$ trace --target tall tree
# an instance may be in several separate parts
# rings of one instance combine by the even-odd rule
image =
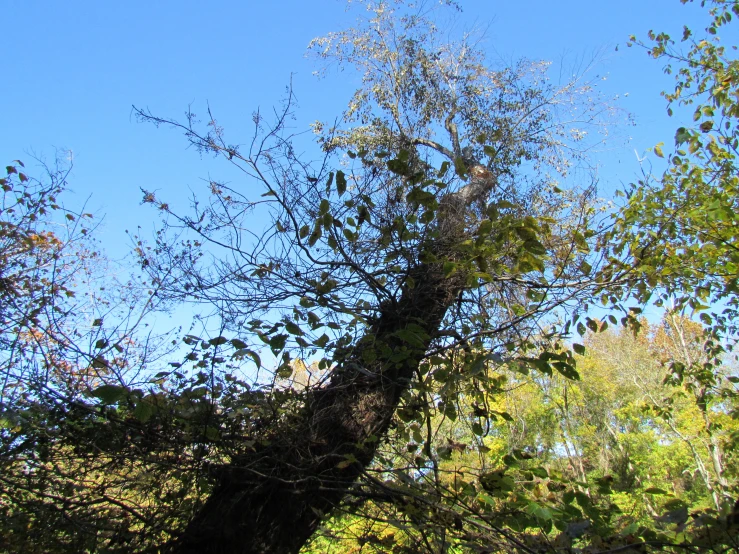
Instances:
[[[121,494],[121,476],[110,469],[117,464],[100,451],[126,435],[111,435],[100,422],[101,408],[94,405],[96,400],[135,382],[135,374],[155,358],[154,337],[149,333],[145,349],[133,337],[136,328],[156,298],[150,294],[139,295],[139,287],[114,281],[109,272],[111,267],[97,249],[92,214],[63,207],[69,167],[63,163],[46,170],[46,177],[36,180],[19,160],[5,168],[6,176],[0,179],[0,443],[0,512],[2,516],[0,548],[4,551],[45,552],[93,550],[100,539],[130,525],[136,509],[131,506],[131,494]],[[53,534],[28,532],[44,525],[57,529]]]
[[[260,198],[213,181],[209,202],[195,201],[192,215],[177,215],[151,192],[144,197],[170,216],[152,249],[141,248],[141,261],[164,298],[215,305],[225,333],[239,333],[239,341],[256,359],[254,340],[268,346],[278,361],[277,376],[290,376],[296,352],[331,374],[322,384],[288,396],[279,391],[267,396],[272,415],[245,423],[241,443],[233,442],[210,473],[214,489],[182,535],[167,546],[172,552],[297,552],[326,516],[350,493],[363,494],[355,485],[373,459],[402,400],[419,420],[440,402],[452,414],[460,386],[467,382],[492,387],[479,370],[502,359],[576,377],[572,354],[562,348],[546,317],[588,291],[593,282],[587,261],[592,213],[589,195],[559,190],[554,179],[566,174],[588,129],[578,129],[566,110],[578,105],[582,125],[598,127],[604,106],[589,103],[590,86],[574,82],[555,87],[547,79],[544,64],[522,62],[513,68],[491,69],[468,36],[454,44],[444,43],[427,7],[367,3],[370,17],[351,29],[312,42],[320,57],[358,68],[364,81],[338,127],[316,126],[326,157],[318,164],[301,161],[285,128],[292,97],[271,127],[256,113],[256,137],[245,147],[230,143],[211,113],[203,131],[192,113],[184,124],[137,110],[142,119],[181,128],[194,146],[226,158],[264,189]],[[253,231],[253,214],[265,207],[272,223],[263,234]],[[435,380],[444,383],[443,391],[434,399],[430,386]],[[195,236],[186,244],[177,239],[182,229]],[[341,154],[342,170],[328,170]],[[436,454],[428,449],[425,454],[432,464]]]
[[[683,385],[703,408],[705,432],[711,443],[712,463],[717,480],[716,505],[731,500],[723,474],[719,445],[715,441],[707,406],[719,399],[736,402],[736,387],[719,368],[725,350],[732,347],[736,339],[736,321],[739,296],[737,213],[737,159],[739,144],[739,106],[739,61],[721,41],[720,34],[727,32],[734,16],[739,15],[739,2],[732,0],[708,0],[700,3],[707,8],[708,22],[705,38],[696,37],[692,30],[685,26],[678,42],[666,33],[649,32],[649,43],[631,37],[631,43],[645,48],[650,56],[666,62],[665,70],[676,77],[675,89],[664,93],[670,115],[693,120],[677,128],[674,139],[674,151],[666,156],[667,169],[659,176],[647,175],[627,192],[627,202],[616,218],[609,248],[615,255],[609,268],[631,265],[634,269],[626,294],[644,304],[651,302],[669,307],[671,311],[663,338],[672,345],[669,356],[671,382]],[[683,320],[685,314],[698,318],[706,326],[700,338],[689,332],[697,327]],[[653,148],[657,157],[665,157],[665,146],[661,143]],[[610,297],[614,303],[622,299],[616,294]]]
[[[655,155],[666,160],[667,168],[662,175],[647,175],[627,192],[627,203],[619,213],[611,236],[613,253],[623,257],[624,263],[637,268],[630,283],[632,296],[644,303],[653,301],[670,306],[675,312],[685,308],[700,313],[701,321],[724,337],[735,332],[737,293],[736,176],[737,136],[737,86],[739,62],[731,56],[731,49],[722,44],[719,33],[728,32],[733,16],[739,13],[739,4],[732,0],[708,0],[700,3],[708,7],[709,24],[704,38],[697,38],[692,30],[685,26],[680,40],[676,41],[667,33],[650,32],[648,43],[631,37],[631,45],[643,46],[650,56],[666,63],[665,71],[676,76],[675,90],[665,92],[668,114],[693,121],[677,128],[672,153],[662,142],[653,148]],[[720,352],[721,344],[717,334],[713,346]],[[620,264],[614,258],[612,268]],[[684,5],[692,0],[680,0]]]

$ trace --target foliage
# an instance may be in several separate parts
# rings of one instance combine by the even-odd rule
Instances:
[[[631,43],[645,47],[650,56],[669,62],[664,71],[675,74],[677,83],[673,92],[665,93],[670,115],[675,108],[681,114],[691,108],[693,123],[676,129],[674,153],[665,155],[663,143],[654,148],[656,156],[664,157],[668,167],[658,179],[648,175],[627,192],[628,201],[616,220],[616,226],[610,236],[612,253],[625,256],[623,263],[636,265],[631,294],[643,303],[653,300],[660,304],[668,302],[676,312],[685,307],[700,314],[701,321],[725,337],[735,331],[737,291],[736,258],[736,158],[739,141],[737,134],[737,60],[731,58],[730,49],[720,43],[719,32],[727,28],[739,8],[735,1],[713,0],[707,2],[711,19],[706,39],[696,39],[691,29],[684,28],[681,41],[688,49],[684,53],[667,33],[650,33],[650,45],[631,38]],[[720,352],[721,347],[717,338],[713,346]]]
[[[442,41],[436,11],[420,4],[361,2],[370,15],[354,27],[312,41],[311,50],[322,63],[357,70],[363,82],[335,125],[314,124],[322,159],[310,162],[298,154],[299,139],[288,134],[294,99],[291,90],[272,122],[255,113],[252,140],[232,143],[209,110],[204,124],[190,111],[183,122],[136,110],[142,120],[180,130],[201,153],[216,155],[244,174],[248,188],[213,181],[187,212],[178,212],[152,192],[144,191],[144,203],[156,207],[164,219],[154,238],[134,236],[136,261],[145,276],[122,285],[120,296],[102,294],[96,285],[105,266],[81,217],[57,205],[65,175],[52,172],[49,186],[30,179],[16,166],[7,167],[0,227],[0,351],[5,379],[0,436],[0,549],[9,552],[359,552],[596,552],[711,549],[720,553],[736,546],[736,389],[724,355],[735,317],[735,63],[715,40],[693,42],[688,54],[678,54],[667,34],[653,34],[649,53],[677,64],[678,85],[669,102],[697,104],[696,128],[681,127],[665,175],[635,184],[613,220],[604,219],[590,183],[570,187],[573,166],[587,163],[586,151],[611,120],[611,111],[582,77],[555,87],[547,78],[546,64],[527,62],[496,68],[487,61],[470,34],[450,44]],[[204,308],[203,328],[167,343],[144,329],[147,312],[186,304]],[[604,304],[624,311],[633,330],[614,332],[615,314],[597,319],[586,310],[599,295]],[[713,0],[711,35],[728,24],[738,3]],[[635,316],[650,301],[669,307],[660,326],[652,326]],[[703,326],[684,316],[688,308],[700,315]]]
[[[192,214],[176,214],[165,200],[145,192],[145,201],[158,207],[167,217],[153,244],[139,247],[140,263],[165,300],[195,302],[211,306],[225,335],[237,333],[247,351],[277,359],[273,374],[260,367],[250,385],[265,386],[271,403],[280,389],[273,384],[290,379],[298,357],[329,373],[321,385],[303,390],[254,436],[254,451],[229,458],[230,469],[217,477],[214,492],[173,549],[234,549],[227,526],[240,528],[251,549],[295,551],[344,496],[384,496],[398,510],[407,503],[402,473],[389,486],[372,476],[395,468],[394,441],[412,435],[417,446],[409,472],[422,472],[439,465],[438,452],[418,438],[434,418],[464,417],[464,395],[472,401],[499,390],[494,361],[504,359],[522,369],[577,376],[572,352],[564,347],[554,316],[598,285],[586,260],[596,232],[589,226],[595,215],[590,187],[561,191],[552,182],[584,148],[583,133],[569,134],[574,123],[567,110],[588,114],[583,124],[595,126],[602,114],[589,84],[574,81],[557,88],[546,79],[539,64],[522,63],[515,68],[490,69],[467,38],[459,44],[438,45],[435,25],[423,8],[368,4],[372,18],[352,29],[313,42],[323,59],[356,67],[364,76],[364,85],[337,126],[319,131],[325,158],[312,165],[299,158],[284,125],[291,115],[291,94],[272,126],[255,114],[255,139],[247,146],[235,146],[210,113],[204,127],[191,112],[183,123],[138,110],[141,119],[181,129],[197,149],[224,157],[263,188],[261,197],[212,181],[208,201],[195,200]],[[431,496],[448,486],[432,471],[424,487]],[[436,502],[431,509],[440,522],[451,516],[452,509]],[[402,425],[385,438],[397,408]],[[252,518],[259,512],[279,523],[267,526]],[[256,232],[254,223],[264,216],[269,220],[264,232]],[[512,540],[506,531],[497,538],[502,545]],[[237,502],[241,516],[224,508]],[[275,531],[290,526],[293,535]],[[366,472],[372,459],[380,465]]]
[[[616,218],[614,229],[609,235],[609,251],[614,257],[604,276],[614,267],[633,266],[634,270],[627,282],[629,289],[610,296],[610,302],[616,304],[629,295],[643,304],[652,301],[657,305],[670,306],[672,331],[666,335],[682,354],[671,360],[669,382],[684,386],[696,400],[708,437],[713,435],[708,406],[721,401],[735,402],[736,389],[720,369],[723,351],[732,347],[736,336],[737,296],[737,150],[739,143],[737,132],[737,75],[738,62],[730,53],[737,48],[721,44],[719,32],[727,31],[734,15],[739,14],[739,2],[713,0],[701,3],[708,6],[709,23],[706,38],[695,38],[693,31],[685,27],[680,40],[685,51],[666,33],[649,33],[650,44],[631,38],[631,43],[644,47],[651,57],[667,61],[666,72],[676,76],[675,90],[664,93],[670,114],[692,114],[692,124],[679,127],[675,135],[675,151],[666,158],[667,168],[657,180],[648,174],[627,192],[627,202]],[[687,326],[675,324],[685,312],[697,317],[707,327],[700,337],[681,333]],[[723,481],[717,487],[723,491],[723,500],[715,493],[714,503],[731,502]],[[662,143],[654,148],[656,156],[665,157]],[[714,466],[722,463],[716,453]]]
[[[77,307],[73,305],[78,282],[84,279],[89,263],[96,255],[88,249],[87,229],[84,223],[89,214],[78,215],[63,209],[56,201],[64,186],[65,174],[59,170],[50,174],[50,183],[43,184],[28,177],[22,162],[17,161],[6,167],[6,177],[1,180],[2,198],[0,228],[1,254],[0,297],[2,308],[0,312],[0,343],[3,352],[2,371],[6,376],[2,396],[4,403],[11,402],[28,391],[30,382],[39,380],[50,369],[36,363],[39,359],[59,357],[58,348],[68,344],[68,340],[53,334],[57,329],[53,322],[66,318]],[[62,214],[53,222],[52,214]]]
[[[594,84],[579,75],[560,86],[553,86],[547,73],[549,63],[522,60],[509,67],[493,67],[477,44],[480,38],[472,31],[451,42],[440,27],[433,8],[423,4],[405,9],[401,2],[361,2],[369,16],[354,27],[314,39],[308,50],[325,65],[324,72],[333,66],[354,68],[362,77],[362,85],[354,94],[341,120],[334,126],[316,122],[314,128],[325,150],[344,149],[397,152],[403,149],[415,152],[414,145],[436,152],[461,169],[485,159],[487,168],[494,173],[497,187],[518,199],[527,197],[520,184],[521,166],[533,161],[536,166],[563,175],[582,158],[588,134],[606,132],[608,106],[593,93]],[[456,165],[456,158],[462,158],[466,164]]]
[[[444,485],[433,492],[416,487],[425,479],[406,449],[397,448],[394,466],[414,477],[404,479],[409,502],[419,503],[432,496],[447,509],[446,519],[429,509],[422,518],[403,509],[390,510],[377,500],[361,507],[358,516],[335,518],[325,531],[330,540],[319,533],[305,551],[351,552],[370,547],[376,552],[474,551],[475,545],[500,545],[500,529],[514,529],[517,538],[533,549],[550,548],[556,551],[588,547],[593,553],[645,542],[662,551],[686,540],[705,547],[708,534],[719,552],[736,538],[725,534],[726,514],[716,507],[710,490],[721,477],[712,464],[712,438],[705,434],[700,406],[678,383],[663,384],[665,348],[670,348],[670,325],[666,319],[661,326],[645,324],[637,335],[625,329],[586,336],[587,354],[577,362],[582,379],[576,382],[557,375],[526,375],[498,367],[497,374],[505,381],[501,391],[489,396],[489,409],[503,415],[489,423],[482,432],[474,430],[481,417],[436,424],[433,446],[441,458],[437,470]],[[710,409],[716,441],[727,455],[731,436],[737,425],[728,417],[727,406],[713,405]],[[735,472],[733,459],[724,468],[724,474]],[[680,322],[689,329],[697,326],[693,322]],[[710,473],[704,481],[703,469]]]
[[[143,328],[142,318],[152,306],[153,295],[140,292],[137,282],[117,283],[109,273],[111,266],[97,251],[91,214],[64,209],[61,198],[65,190],[69,168],[48,169],[45,181],[31,178],[20,160],[6,167],[6,177],[0,180],[3,191],[0,213],[0,374],[3,378],[0,405],[0,508],[2,516],[0,549],[9,552],[48,552],[95,551],[96,545],[106,544],[110,550],[137,543],[135,532],[147,518],[147,503],[160,511],[165,503],[150,500],[157,471],[146,471],[141,451],[132,434],[108,406],[121,399],[122,382],[135,383],[137,374],[147,362],[157,360],[157,337],[149,332],[144,348],[133,338],[137,327]],[[173,488],[173,475],[165,471],[167,477],[158,494]]]

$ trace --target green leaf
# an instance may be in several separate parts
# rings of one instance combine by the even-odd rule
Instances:
[[[115,385],[103,385],[92,391],[92,396],[101,400],[105,404],[112,404],[116,403],[124,398],[128,395],[129,391],[126,387]]]
[[[467,167],[462,157],[457,157],[454,161],[455,171],[457,175],[461,178],[467,178]]]
[[[586,349],[584,345],[576,343],[573,344],[573,349],[576,353],[581,355],[585,355]]]
[[[215,427],[211,426],[206,426],[204,434],[205,438],[211,441],[215,441],[219,439],[220,438],[220,434],[219,430]]]
[[[547,508],[538,504],[531,502],[527,507],[527,512],[536,518],[540,520],[552,520],[552,515],[551,511]]]
[[[314,341],[313,342],[314,345],[320,347],[318,348],[323,348],[326,346],[330,339],[330,337],[324,333],[321,337]]]
[[[278,368],[277,372],[277,376],[283,379],[287,379],[291,377],[293,373],[293,369],[290,365],[286,364],[283,364]]]
[[[550,365],[555,369],[561,374],[569,379],[574,380],[580,380],[580,375],[572,364],[561,361],[557,361],[559,362],[554,362]]]
[[[347,186],[347,181],[345,175],[343,171],[339,170],[336,174],[336,185],[339,196],[343,195],[346,190]]]
[[[281,334],[270,337],[268,344],[274,352],[278,352],[284,349],[288,335]]]
[[[304,334],[300,327],[294,323],[290,321],[289,321],[285,323],[285,328],[288,332],[289,333],[293,335],[303,336]]]
[[[533,254],[539,256],[546,254],[546,250],[542,244],[538,240],[534,239],[528,239],[524,241],[524,249]]]
[[[314,246],[321,237],[322,235],[322,230],[320,226],[316,226],[315,230],[313,232],[309,238],[308,243],[310,247]]]
[[[517,467],[519,466],[519,462],[514,456],[510,454],[506,454],[503,458],[502,460],[505,465],[511,467]]]
[[[135,408],[133,413],[134,417],[140,421],[140,422],[145,423],[153,416],[156,410],[154,405],[145,399],[138,402]]]
[[[319,215],[321,216],[328,213],[330,209],[330,202],[326,199],[322,199],[319,206]]]
[[[585,493],[577,490],[574,494],[577,501],[579,505],[583,508],[588,508],[592,503],[590,498]]]
[[[252,350],[246,349],[240,349],[233,353],[233,358],[242,358],[245,356],[249,356],[254,362],[259,369],[261,366],[261,360],[258,354]]]
[[[675,137],[675,141],[678,146],[684,143],[689,141],[691,137],[689,130],[684,127],[680,127],[677,131]]]
[[[234,348],[238,350],[242,349],[246,349],[247,344],[243,341],[239,339],[235,338],[231,340],[231,343]]]
[[[478,228],[477,233],[480,237],[487,236],[491,233],[493,225],[491,219],[487,219],[482,221]]]
[[[407,176],[409,172],[409,168],[408,164],[404,161],[399,159],[395,159],[387,161],[387,166],[390,171],[398,175]]]
[[[410,327],[399,330],[393,334],[411,346],[418,348],[426,348],[426,343],[424,339],[428,339],[428,335],[424,331],[424,330],[417,326]]]
[[[491,413],[500,417],[506,421],[510,422],[514,422],[514,418],[507,412],[503,411],[492,411]]]
[[[371,217],[369,211],[366,206],[362,205],[358,205],[357,208],[358,217],[357,222],[357,226],[361,226],[365,221],[371,222]]]
[[[344,469],[355,463],[357,460],[355,456],[351,454],[347,454],[346,456],[345,454],[345,460],[344,460],[340,462],[336,465],[336,468],[340,469]]]

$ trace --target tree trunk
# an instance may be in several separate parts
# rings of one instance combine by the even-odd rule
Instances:
[[[465,285],[464,275],[445,276],[441,263],[419,265],[410,272],[415,286],[404,290],[398,301],[381,307],[379,315],[362,338],[335,369],[327,387],[309,392],[303,411],[277,430],[267,446],[261,447],[253,456],[235,461],[220,475],[214,491],[180,538],[168,545],[167,551],[178,554],[297,553],[319,526],[323,517],[338,505],[373,458],[379,443],[389,426],[402,394],[407,388],[433,337],[437,335],[445,314]],[[452,257],[453,246],[464,234],[464,196],[457,192],[441,201],[438,223],[439,234],[443,239],[431,247],[438,256]],[[397,335],[410,325],[424,329],[411,344]]]

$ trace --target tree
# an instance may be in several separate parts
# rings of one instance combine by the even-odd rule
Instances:
[[[0,549],[5,552],[50,552],[91,551],[115,535],[118,539],[147,516],[139,504],[147,495],[131,482],[142,477],[140,453],[133,457],[131,445],[125,446],[131,433],[101,401],[124,390],[120,383],[137,384],[136,374],[157,356],[157,338],[152,332],[137,341],[136,332],[144,327],[143,319],[154,303],[154,296],[140,291],[138,282],[117,282],[110,274],[111,266],[99,252],[91,214],[65,208],[62,200],[71,168],[61,164],[46,170],[47,176],[39,181],[29,176],[22,162],[15,160],[0,181],[0,373],[0,514]],[[166,503],[160,502],[156,510],[166,517]],[[48,533],[36,532],[47,527],[55,531]],[[129,543],[135,546],[137,541],[128,534]],[[116,540],[106,542],[115,551]],[[156,471],[149,471],[149,486]],[[135,396],[128,397],[133,409]],[[129,465],[120,462],[130,456]]]
[[[667,170],[657,178],[648,175],[628,191],[626,204],[616,217],[611,249],[615,255],[609,268],[631,265],[635,268],[626,294],[644,304],[652,301],[671,310],[664,337],[674,346],[669,356],[672,382],[685,385],[703,409],[719,397],[735,402],[736,390],[719,369],[724,351],[732,346],[736,336],[737,297],[737,150],[739,143],[737,132],[738,63],[721,43],[718,35],[739,12],[739,2],[724,0],[706,1],[710,18],[706,39],[696,39],[690,28],[684,27],[681,41],[688,50],[684,53],[668,34],[650,32],[648,45],[631,37],[631,43],[645,47],[650,56],[667,61],[666,73],[675,73],[677,82],[674,91],[665,93],[670,115],[692,111],[693,125],[680,126],[675,133],[675,152],[667,158]],[[698,317],[706,328],[701,339],[686,332],[694,327],[681,316],[686,313]],[[721,467],[718,446],[714,444],[713,465]],[[712,435],[709,413],[704,411],[707,435]],[[655,155],[664,157],[663,144],[655,146]],[[622,297],[612,294],[611,302],[615,303]],[[724,502],[731,499],[724,491]]]
[[[175,214],[166,203],[147,192],[144,199],[169,215],[151,250],[140,248],[141,264],[166,300],[204,303],[215,307],[223,334],[233,333],[242,351],[259,363],[259,343],[267,345],[277,360],[276,375],[284,379],[292,373],[296,354],[331,374],[320,386],[287,392],[268,388],[262,400],[272,412],[263,418],[244,421],[240,441],[211,441],[220,461],[209,470],[213,490],[183,534],[167,546],[173,552],[297,552],[325,518],[348,495],[393,495],[366,471],[383,443],[400,404],[406,418],[422,423],[438,410],[452,418],[462,390],[496,387],[488,371],[502,360],[576,378],[572,353],[562,346],[552,316],[595,286],[589,262],[593,210],[588,194],[561,191],[552,180],[566,173],[585,134],[566,115],[566,105],[584,107],[582,125],[598,125],[602,106],[588,104],[589,85],[572,82],[559,87],[549,84],[541,64],[522,63],[513,68],[491,70],[467,37],[458,44],[443,44],[425,6],[403,10],[384,3],[369,4],[371,18],[352,29],[313,42],[321,57],[360,68],[364,82],[337,128],[316,127],[326,156],[317,164],[300,160],[284,125],[292,110],[290,94],[278,119],[269,128],[261,115],[255,113],[255,136],[247,147],[231,144],[210,112],[204,131],[191,112],[184,124],[137,110],[141,119],[182,129],[191,143],[204,152],[222,156],[259,184],[265,192],[255,200],[239,189],[212,181],[209,202],[194,201],[192,215]],[[271,225],[262,235],[252,229],[253,214],[262,208],[270,215]],[[429,445],[418,457],[434,467],[437,455]],[[217,422],[224,408],[214,403],[211,416]],[[501,544],[514,539],[503,531],[497,537]],[[329,171],[329,165],[338,161],[343,169]]]
[[[646,175],[626,192],[626,203],[614,219],[615,226],[607,236],[610,243],[604,249],[611,257],[601,277],[607,283],[614,269],[633,268],[624,288],[612,288],[602,298],[604,303],[629,312],[625,320],[636,322],[634,315],[651,302],[670,310],[660,337],[665,364],[669,367],[666,382],[683,388],[698,410],[699,431],[691,437],[678,431],[670,403],[653,397],[653,405],[674,433],[689,446],[702,480],[711,494],[717,514],[737,511],[734,486],[726,479],[723,450],[731,450],[733,442],[722,445],[710,406],[727,405],[736,416],[736,377],[721,369],[726,351],[732,349],[736,340],[737,300],[737,150],[739,143],[737,132],[738,62],[719,36],[739,13],[739,3],[733,0],[705,0],[709,20],[705,38],[696,38],[692,30],[685,26],[679,43],[666,33],[649,32],[649,43],[631,37],[630,45],[643,46],[651,57],[666,61],[665,72],[676,76],[675,90],[664,92],[669,116],[692,115],[692,122],[676,128],[674,152],[665,159],[667,169],[659,176]],[[726,520],[714,520],[715,528],[693,538],[691,543],[703,547],[723,544],[737,546],[735,537],[720,536],[726,530]],[[635,298],[640,305],[624,310],[622,301]],[[653,148],[657,157],[666,158],[663,142]],[[709,454],[709,463],[704,463],[700,452],[704,444]],[[705,327],[701,328],[689,318],[699,318]]]
[[[643,304],[653,300],[676,311],[686,308],[700,314],[700,319],[716,333],[712,345],[719,353],[722,347],[719,336],[728,336],[735,332],[736,306],[736,171],[737,63],[721,43],[717,33],[728,25],[739,10],[737,3],[730,0],[710,0],[701,4],[709,6],[710,22],[705,39],[696,39],[690,28],[684,27],[681,42],[690,49],[683,53],[669,34],[650,32],[651,43],[639,42],[633,36],[630,43],[646,48],[649,56],[667,61],[666,73],[675,73],[677,82],[673,92],[664,93],[670,115],[692,111],[693,125],[680,126],[675,133],[675,152],[666,158],[667,169],[660,177],[647,175],[627,192],[627,203],[619,213],[610,239],[615,243],[610,252],[621,257],[621,263],[634,266],[631,295]],[[657,157],[665,158],[661,142],[654,150]],[[615,258],[609,269],[620,265]]]
[[[674,423],[669,405],[661,407],[661,414],[675,433],[690,447],[699,473],[712,497],[715,508],[719,511],[724,504],[732,505],[733,495],[726,473],[722,426],[718,421],[723,414],[716,406],[725,394],[732,396],[733,390],[720,390],[730,383],[725,380],[727,373],[719,368],[714,369],[710,360],[706,360],[706,354],[704,346],[704,330],[702,326],[683,317],[670,313],[665,319],[661,328],[655,337],[662,360],[669,360],[670,372],[666,378],[669,383],[685,389],[689,396],[695,415],[691,420],[700,422],[696,436],[692,441],[674,428]],[[705,465],[699,453],[704,448],[709,454],[709,463]],[[710,374],[706,374],[706,367],[713,369]]]
[[[2,398],[4,404],[11,404],[41,380],[48,370],[36,363],[39,359],[56,357],[56,346],[69,342],[55,333],[60,328],[54,323],[63,318],[69,309],[64,301],[75,296],[75,278],[81,274],[86,263],[94,255],[87,248],[85,237],[88,231],[83,222],[89,214],[80,215],[64,210],[57,202],[57,197],[63,189],[66,176],[64,171],[50,171],[49,183],[43,184],[28,177],[22,162],[17,160],[6,168],[6,177],[0,181],[2,188],[2,219],[0,223],[0,238],[2,245],[0,288],[2,307],[0,314],[0,344],[3,354],[2,371],[5,376]],[[54,224],[51,220],[53,212],[60,212],[63,216]]]
[[[291,91],[272,123],[255,112],[253,138],[246,144],[231,143],[211,112],[203,125],[191,111],[183,123],[136,109],[142,120],[179,129],[200,152],[217,156],[243,172],[250,188],[211,181],[207,196],[193,198],[191,212],[180,213],[150,191],[143,198],[165,216],[153,242],[134,236],[137,259],[145,274],[144,307],[196,304],[211,312],[201,332],[186,334],[166,366],[148,354],[147,339],[123,328],[113,332],[94,307],[68,322],[81,335],[48,364],[60,375],[21,400],[18,422],[2,431],[2,503],[10,550],[42,551],[297,552],[323,523],[329,531],[345,523],[364,545],[401,552],[518,551],[668,547],[683,538],[660,531],[645,515],[625,515],[616,492],[667,496],[657,488],[637,486],[609,472],[660,443],[636,432],[640,450],[607,425],[624,420],[638,429],[647,417],[626,400],[636,389],[611,390],[602,380],[580,385],[573,352],[597,351],[597,339],[569,345],[569,330],[600,332],[617,318],[580,320],[582,309],[596,293],[615,305],[631,297],[647,302],[651,291],[721,291],[722,275],[700,256],[710,233],[688,240],[696,269],[684,270],[657,247],[660,238],[679,245],[683,237],[670,226],[684,214],[670,207],[669,176],[661,193],[637,187],[607,233],[599,226],[591,187],[563,189],[572,165],[583,164],[587,142],[609,115],[588,82],[549,83],[544,64],[522,62],[512,67],[491,68],[469,35],[452,44],[441,41],[434,11],[418,5],[367,3],[369,20],[311,43],[320,61],[358,69],[363,83],[336,125],[315,124],[321,159],[310,163],[297,154],[300,139],[290,135]],[[687,362],[675,352],[696,353],[696,336],[683,334],[682,351],[665,346],[681,335],[664,330],[662,352],[669,352],[672,390],[690,391],[726,453],[709,410],[733,391],[717,385],[723,327],[715,327],[707,348]],[[731,544],[733,530],[713,513],[713,528],[690,545],[719,547]],[[638,351],[630,356],[653,392],[662,392],[650,356]],[[628,363],[606,368],[590,359],[584,368],[622,379]],[[54,533],[37,536],[19,532],[42,521],[55,521]],[[39,289],[40,299],[58,291],[52,278]],[[667,412],[663,398],[655,394],[649,410]],[[730,264],[733,257],[720,255],[709,263]],[[593,442],[607,450],[596,463]],[[736,469],[719,458],[723,476]]]

